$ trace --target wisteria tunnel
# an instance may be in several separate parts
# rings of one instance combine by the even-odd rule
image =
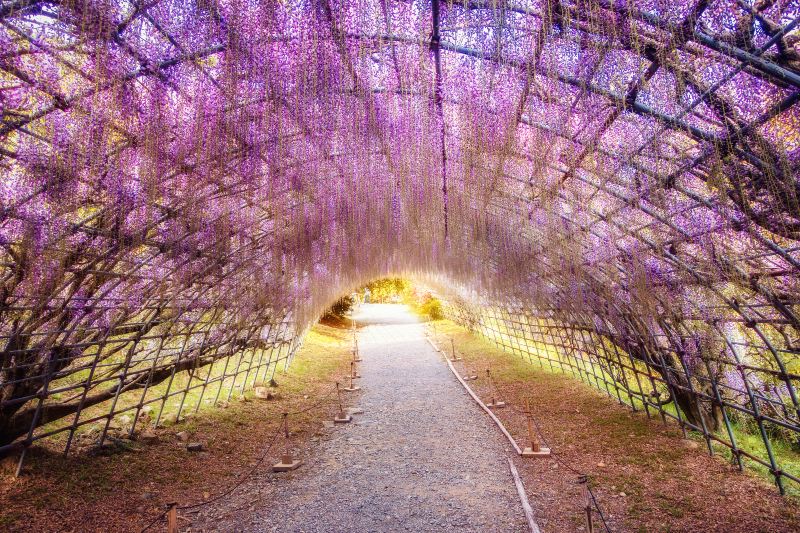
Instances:
[[[39,442],[58,438],[68,453],[79,428],[128,414],[135,433],[142,410],[198,390],[217,396],[216,382],[233,376],[237,387],[248,388],[291,360],[307,329],[334,300],[373,279],[393,274],[421,280],[441,293],[448,317],[532,362],[572,374],[629,405],[701,434],[709,447],[727,448],[738,466],[762,465],[782,492],[800,484],[800,471],[781,463],[774,446],[796,446],[800,437],[800,61],[800,2],[793,0],[284,0],[3,0],[0,9],[0,162],[2,166],[0,224],[0,454],[20,453]],[[747,426],[760,446],[742,447],[733,428]],[[205,369],[224,363],[222,375]]]

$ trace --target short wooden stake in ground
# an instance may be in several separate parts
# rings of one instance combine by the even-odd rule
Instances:
[[[360,354],[357,341],[354,340],[353,351],[352,350],[353,357],[353,361],[356,362],[361,362],[362,360],[360,356]]]
[[[177,503],[170,503],[169,508],[167,512],[167,533],[178,533],[177,516]]]
[[[339,412],[334,418],[334,422],[340,424],[349,423],[352,421],[352,417],[344,411],[343,405],[341,399],[339,383],[337,381],[336,386],[337,397]]]
[[[348,378],[349,380],[349,385],[347,386],[342,389],[346,392],[352,392],[360,390],[360,387],[354,385],[352,373],[351,374]]]
[[[356,369],[355,362],[351,361],[350,366],[351,366],[350,379],[354,379],[362,377],[358,373]]]
[[[587,529],[588,533],[594,533],[594,529],[592,511],[592,501],[591,494],[588,488],[588,480],[585,476],[581,478],[581,482],[584,488],[585,504],[585,508],[587,523]]]
[[[454,346],[454,341],[452,337],[451,338],[451,346],[452,356],[451,361],[456,362],[456,361],[460,361],[463,359],[459,357],[456,354]]]
[[[491,402],[485,405],[490,408],[502,408],[506,406],[506,402],[498,400],[494,397],[491,397]],[[486,372],[489,383],[492,383],[492,380],[489,369],[487,369]]]
[[[526,397],[526,415],[530,446],[524,448],[520,455],[523,457],[547,457],[551,455],[550,448],[541,447],[535,435],[533,425],[533,421],[531,412],[529,399]]]
[[[273,465],[273,472],[285,472],[294,470],[298,468],[302,465],[302,460],[292,458],[290,443],[290,434],[288,426],[288,413],[283,413],[283,421],[285,444],[285,452],[281,457],[280,462]]]

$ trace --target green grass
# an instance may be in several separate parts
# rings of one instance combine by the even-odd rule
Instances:
[[[510,335],[507,330],[501,329],[501,340],[515,349],[510,349],[483,335],[472,335],[459,337],[459,349],[467,351],[474,350],[500,350],[514,356],[513,360],[496,372],[499,379],[506,381],[517,381],[526,380],[534,384],[542,381],[542,376],[549,373],[570,375],[616,399],[621,398],[623,403],[641,412],[645,411],[645,405],[635,397],[631,398],[623,389],[604,383],[602,377],[609,382],[615,381],[599,365],[593,364],[587,358],[581,361],[582,373],[567,364],[571,362],[554,347],[530,340],[522,341]],[[771,444],[778,467],[796,476],[800,475],[800,454],[789,443],[777,438],[771,438]],[[739,448],[768,462],[768,458],[764,443],[759,433],[754,433],[738,424],[732,423],[732,432]],[[458,335],[466,330],[448,319],[430,322],[438,334],[448,336]],[[743,457],[745,468],[773,484],[774,477],[767,467]],[[631,429],[610,416],[598,416],[597,423],[605,425],[608,432],[617,433]],[[728,447],[712,441],[712,449],[722,460],[731,461],[732,453]],[[787,495],[800,499],[800,485],[784,478],[784,485]],[[687,430],[687,437],[700,442],[701,449],[707,445],[701,432]],[[675,417],[679,415],[674,402],[661,407],[664,412]],[[649,429],[643,424],[636,427],[636,436],[644,436]],[[724,426],[715,434],[727,443],[729,438]],[[657,410],[650,405],[650,415],[657,418],[661,416]],[[446,351],[451,350],[448,342],[440,347]],[[635,379],[629,375],[629,384],[635,385]]]
[[[198,422],[212,420],[215,424],[232,425],[238,423],[235,412],[217,408],[229,400],[249,400],[254,398],[252,388],[256,382],[275,378],[279,383],[278,394],[293,394],[301,391],[305,386],[303,381],[321,375],[329,375],[340,363],[336,358],[324,356],[338,350],[350,340],[349,331],[318,325],[307,332],[305,343],[319,354],[318,358],[305,357],[302,346],[290,365],[289,374],[293,379],[283,380],[287,348],[283,347],[271,355],[273,362],[249,373],[242,372],[237,376],[229,376],[221,380],[223,373],[232,374],[238,365],[243,370],[262,361],[269,361],[270,353],[252,350],[215,363],[199,370],[192,378],[188,372],[177,373],[171,383],[166,381],[150,387],[143,401],[146,405],[137,422],[136,431],[152,427],[161,411],[159,427],[168,428],[178,425],[189,431],[196,430]],[[111,435],[127,433],[136,411],[135,407],[142,398],[140,389],[120,395],[110,427],[121,429],[109,431]],[[107,413],[112,402],[108,401],[83,410],[78,421],[84,421]],[[94,433],[98,436],[105,424],[104,418],[90,424],[80,425],[76,431],[75,445],[83,435]],[[69,432],[61,432],[39,444],[55,451],[64,446]],[[106,442],[105,455],[113,455],[135,445],[128,441],[116,441],[112,439]],[[72,423],[74,414],[44,425],[37,429],[37,434],[68,426]],[[184,392],[190,382],[193,387],[206,381],[209,371],[211,378],[207,387],[196,387]],[[164,400],[164,396],[171,391],[172,395]],[[180,419],[176,418],[180,407]]]
[[[176,496],[192,501],[198,500],[203,490],[213,494],[228,487],[233,476],[240,471],[249,454],[258,452],[263,445],[263,437],[275,431],[286,407],[298,408],[315,402],[314,394],[321,394],[329,389],[333,380],[349,370],[350,332],[319,325],[311,329],[285,374],[282,361],[275,368],[277,401],[247,401],[253,396],[251,391],[239,392],[243,376],[239,376],[229,407],[215,409],[203,402],[199,414],[174,423],[175,401],[168,401],[163,420],[170,429],[157,431],[160,442],[150,444],[122,439],[109,441],[104,449],[76,448],[66,459],[60,454],[59,442],[48,439],[29,449],[23,477],[17,482],[8,485],[0,496],[0,531],[14,529],[24,523],[26,530],[51,530],[55,521],[66,512],[97,512],[98,520],[109,513],[118,516],[124,506],[129,514],[137,506],[145,506],[145,511],[134,510],[133,516],[145,520],[152,514],[152,507]],[[324,410],[317,409],[293,418],[293,431],[297,436],[313,434],[324,415]],[[184,447],[178,444],[174,434],[185,430],[207,447],[206,460],[197,455],[188,455]],[[24,501],[35,512],[22,515],[13,510],[14,502]],[[187,398],[187,410],[193,410],[200,393],[192,391]],[[103,523],[81,525],[75,530],[100,530]],[[225,398],[232,384],[230,379],[223,383],[221,399]],[[122,400],[132,405],[138,401],[141,392]],[[140,498],[144,491],[153,496],[145,501]],[[108,406],[96,406],[100,413],[107,412]],[[172,387],[186,383],[181,376]],[[216,387],[210,387],[206,394],[216,393]],[[142,525],[138,524],[129,530],[138,531]]]
[[[770,442],[776,462],[781,469],[794,475],[800,475],[800,454],[787,443],[779,439],[773,438]],[[732,423],[732,432],[739,448],[758,457],[764,461],[769,462],[765,446],[760,434],[754,434],[743,428],[738,424]],[[747,458],[742,458],[748,470],[755,472],[763,478],[773,481],[774,477],[767,467]],[[733,461],[733,453],[729,448],[718,443],[712,443],[715,453],[729,461]],[[784,479],[784,487],[789,495],[800,498],[800,486],[790,480]],[[691,432],[694,439],[703,440],[703,435],[698,432]],[[719,437],[727,439],[727,435]]]

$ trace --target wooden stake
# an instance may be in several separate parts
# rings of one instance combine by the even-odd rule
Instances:
[[[177,503],[172,503],[168,504],[170,505],[169,509],[167,513],[167,533],[178,533],[177,514]]]
[[[592,502],[589,490],[588,489],[588,481],[585,477],[583,481],[584,485],[585,502],[586,501],[585,507],[587,522],[587,529],[588,533],[593,533],[594,531],[592,511]]]
[[[336,382],[337,402],[338,400],[339,413],[334,419],[334,423],[349,423],[352,421],[352,417],[346,413],[345,413],[341,399],[340,387],[338,382]]]
[[[279,462],[273,465],[273,472],[286,472],[294,470],[298,468],[303,464],[301,460],[292,458],[290,443],[290,434],[288,426],[288,413],[283,413],[283,423],[285,442],[285,451]]]
[[[457,361],[461,361],[462,359],[458,357],[457,357],[454,346],[454,341],[452,337],[450,339],[451,343],[451,347],[452,355],[451,361],[455,362]]]
[[[526,396],[526,413],[528,433],[530,443],[530,447],[524,448],[520,455],[524,457],[549,457],[551,454],[550,449],[545,447],[541,447],[537,439],[534,431],[532,414],[530,406],[530,400]]]
[[[353,377],[351,372],[351,374],[349,377],[349,386],[345,387],[343,390],[347,392],[352,392],[360,390],[360,387],[354,385]]]
[[[536,452],[540,451],[540,446],[534,435],[532,419],[530,407],[530,400],[526,396],[526,408],[527,424],[529,436],[532,451]]]
[[[506,402],[502,401],[499,401],[493,396],[490,403],[486,405],[491,408],[501,408],[506,406]],[[493,385],[493,383],[490,373],[490,371],[487,367],[486,372],[488,382]],[[493,386],[493,389],[495,390],[497,389]]]

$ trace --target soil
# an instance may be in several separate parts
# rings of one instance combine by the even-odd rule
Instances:
[[[256,464],[268,442],[279,428],[283,411],[313,406],[319,398],[330,394],[335,381],[342,381],[349,370],[352,343],[350,331],[317,325],[312,330],[286,374],[278,373],[275,377],[278,386],[270,389],[276,398],[270,401],[255,399],[250,392],[244,398],[202,413],[174,426],[155,430],[149,442],[121,440],[101,451],[87,445],[65,459],[57,446],[40,445],[30,448],[22,477],[13,479],[16,457],[7,458],[0,474],[0,531],[19,532],[137,532],[161,515],[169,502],[188,505],[211,500],[237,483],[255,468],[267,468]],[[323,420],[331,419],[337,408],[327,401],[304,414],[290,417],[293,440],[298,448],[310,446],[320,438]],[[270,465],[280,454],[272,449],[263,460]],[[186,446],[191,443],[201,443],[203,451],[190,453]],[[164,520],[155,523],[151,531],[165,531]],[[183,531],[186,527],[186,519],[183,515],[178,523]]]
[[[525,400],[529,399],[534,419],[547,443],[567,467],[554,459],[515,459],[525,485],[539,525],[543,531],[586,531],[585,496],[576,473],[587,474],[610,529],[615,532],[779,532],[800,531],[800,505],[796,498],[782,497],[774,486],[751,471],[741,472],[718,456],[710,457],[704,441],[684,438],[678,426],[631,410],[605,394],[571,377],[539,368],[448,321],[439,321],[435,327],[437,344],[449,353],[451,339],[462,361],[454,364],[461,375],[478,375],[479,379],[468,383],[487,403],[492,396],[505,400],[510,406],[494,411],[521,446],[527,446],[528,436]],[[493,383],[485,376],[489,368]],[[600,517],[595,514],[594,519],[597,526]]]

